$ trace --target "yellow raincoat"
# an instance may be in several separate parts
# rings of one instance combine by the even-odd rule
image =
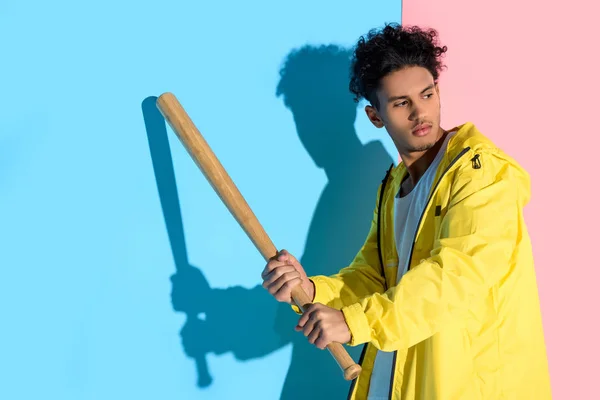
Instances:
[[[459,131],[451,138],[431,189],[429,202],[422,217],[413,246],[409,270],[397,285],[398,259],[394,236],[394,198],[407,171],[402,163],[392,168],[377,193],[377,204],[368,238],[352,263],[335,276],[311,276],[316,288],[314,301],[342,310],[352,335],[350,347],[366,343],[360,362],[364,370],[351,387],[349,399],[366,400],[372,370],[377,349],[395,353],[389,399],[515,399],[538,400],[551,398],[551,392],[536,279],[530,241],[523,216],[523,208],[530,199],[530,181],[527,172],[479,132],[471,122],[455,128]]]

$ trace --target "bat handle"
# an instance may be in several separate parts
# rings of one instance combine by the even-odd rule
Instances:
[[[356,364],[341,343],[333,342],[327,346],[327,348],[343,371],[345,379],[350,381],[356,379],[362,371],[360,365]],[[297,306],[303,311],[311,304],[311,300],[308,295],[301,286],[297,285],[292,291],[292,297]]]

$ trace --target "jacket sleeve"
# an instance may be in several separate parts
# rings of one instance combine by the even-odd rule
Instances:
[[[484,297],[492,286],[509,272],[514,249],[521,232],[520,220],[522,200],[519,190],[522,178],[514,167],[490,154],[483,169],[473,170],[469,166],[455,173],[446,215],[442,219],[439,233],[429,257],[416,265],[400,280],[399,284],[383,293],[369,295],[342,309],[352,335],[351,346],[370,342],[379,350],[390,351],[410,347],[435,334],[449,321],[455,321],[465,315],[471,303]]]
[[[382,275],[382,269],[379,259],[377,243],[377,219],[378,211],[376,207],[369,232],[363,245],[349,266],[342,269],[336,274],[329,276],[318,275],[310,277],[315,286],[315,297],[312,303],[320,303],[339,310],[345,306],[353,304],[361,299],[374,293],[383,293],[385,289],[385,279]],[[381,193],[381,184],[377,194],[377,201]],[[295,312],[299,311],[294,305]]]

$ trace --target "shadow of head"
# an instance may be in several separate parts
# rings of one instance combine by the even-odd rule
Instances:
[[[323,167],[327,159],[331,157],[331,149],[335,146],[336,150],[343,152],[344,143],[358,140],[354,128],[357,106],[349,89],[350,63],[352,51],[335,45],[326,45],[316,46],[306,45],[289,53],[280,70],[280,80],[278,84],[276,94],[282,97],[285,105],[292,112],[300,140],[318,167]]]

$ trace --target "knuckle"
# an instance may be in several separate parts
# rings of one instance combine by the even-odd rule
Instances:
[[[289,271],[282,274],[282,275],[286,280],[287,281],[291,280],[293,277],[293,272]]]

